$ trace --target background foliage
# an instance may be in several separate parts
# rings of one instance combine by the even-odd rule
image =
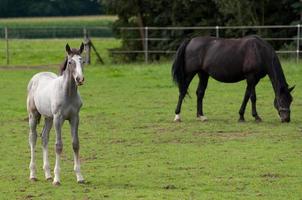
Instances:
[[[132,26],[136,27],[151,26],[159,26],[163,27],[174,26],[231,26],[254,25],[281,25],[296,24],[300,22],[301,2],[296,0],[280,0],[282,1],[266,0],[257,1],[251,0],[193,0],[189,1],[183,0],[177,0],[173,1],[161,0],[154,1],[146,0],[132,0],[128,1],[108,0],[103,0],[103,4],[107,7],[109,13],[118,15],[118,20],[113,24],[119,34],[119,27],[127,27]],[[214,35],[215,31],[196,31],[192,30],[186,31],[173,30],[171,31],[149,31],[149,37],[162,37],[172,39],[165,41],[154,43],[150,42],[149,47],[153,49],[168,50],[175,50],[183,38],[188,37],[192,37],[196,35]],[[296,29],[288,30],[272,31],[251,30],[247,29],[245,30],[225,31],[220,33],[220,37],[238,37],[249,34],[257,34],[263,37],[269,36],[272,37],[296,37]],[[120,33],[123,43],[122,49],[129,49],[134,50],[143,49],[144,45],[141,41],[126,40],[130,38],[139,38],[143,39],[143,31],[131,31],[133,32]],[[284,42],[276,42],[272,45],[277,49],[284,45]],[[132,54],[132,59],[137,59]]]
[[[87,1],[79,0],[13,0],[15,1],[7,0],[0,0],[0,17],[14,17],[37,16],[60,16],[83,15],[89,15],[102,14],[103,12],[102,5],[101,7],[98,0],[85,0]]]

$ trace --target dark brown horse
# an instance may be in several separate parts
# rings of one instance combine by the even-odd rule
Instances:
[[[257,113],[256,108],[256,93],[255,88],[260,79],[267,75],[269,76],[275,93],[274,105],[278,112],[282,122],[290,122],[290,105],[293,99],[290,93],[294,87],[289,88],[287,83],[279,60],[273,48],[266,42],[258,36],[248,36],[240,39],[224,39],[212,37],[197,37],[190,40],[185,40],[178,49],[172,68],[172,73],[173,79],[177,84],[179,88],[179,98],[175,113],[175,121],[180,121],[180,114],[182,102],[187,93],[187,90],[191,81],[197,73],[199,77],[199,84],[196,92],[197,96],[197,118],[203,121],[207,119],[203,113],[202,103],[209,77],[210,76],[219,81],[227,83],[232,83],[241,81],[245,79],[247,82],[247,86],[241,107],[239,111],[240,116],[239,121],[244,121],[244,114],[247,102],[250,98],[252,105],[252,114],[256,121],[262,121]]]

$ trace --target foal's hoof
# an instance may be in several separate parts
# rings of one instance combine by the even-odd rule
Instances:
[[[175,115],[174,122],[181,122],[181,120],[180,115],[176,114],[178,115]]]
[[[62,184],[58,181],[54,181],[52,184],[55,186],[60,186]]]
[[[85,180],[78,180],[77,183],[80,184],[85,184],[86,183]]]
[[[47,181],[51,182],[52,180],[53,182],[53,178],[51,177],[47,177],[46,180]]]
[[[208,118],[205,116],[198,116],[197,119],[198,120],[203,122],[208,121]]]
[[[31,177],[30,180],[31,182],[35,182],[39,180],[35,177]]]

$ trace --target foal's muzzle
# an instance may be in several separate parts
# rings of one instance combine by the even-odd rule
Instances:
[[[76,77],[76,84],[79,86],[84,84],[84,77]]]

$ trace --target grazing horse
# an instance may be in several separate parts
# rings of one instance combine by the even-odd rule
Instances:
[[[282,122],[290,122],[290,105],[293,99],[290,93],[295,87],[289,88],[287,83],[279,60],[273,48],[266,42],[258,36],[248,36],[240,39],[226,39],[211,37],[196,37],[190,40],[188,39],[183,42],[178,49],[176,55],[172,68],[172,75],[174,82],[179,86],[179,97],[177,106],[175,112],[176,115],[174,121],[180,121],[180,114],[182,102],[187,93],[187,90],[191,81],[197,73],[199,77],[199,84],[196,92],[197,98],[197,118],[203,121],[207,120],[203,113],[203,109],[202,105],[203,99],[207,86],[209,75],[220,82],[231,83],[238,82],[245,79],[247,82],[247,86],[241,107],[239,111],[239,121],[244,121],[244,114],[247,102],[250,98],[252,106],[252,114],[256,121],[262,121],[257,113],[256,108],[256,93],[255,88],[260,79],[267,75],[269,76],[275,95],[274,105],[277,110]]]
[[[48,147],[49,133],[52,125],[54,125],[56,136],[56,141],[55,145],[56,149],[56,159],[55,163],[53,185],[60,185],[60,159],[63,147],[61,136],[61,129],[64,121],[68,120],[71,128],[72,142],[74,153],[74,169],[78,183],[83,183],[84,179],[80,171],[79,146],[78,132],[79,118],[79,112],[82,105],[82,101],[78,91],[78,86],[82,85],[84,81],[83,70],[83,64],[81,56],[84,46],[82,42],[80,49],[71,49],[67,43],[66,48],[67,56],[64,63],[61,67],[60,76],[50,72],[42,72],[33,76],[28,85],[27,108],[29,116],[29,126],[30,130],[29,135],[29,141],[31,152],[31,159],[29,167],[30,171],[30,179],[34,181],[36,180],[35,149],[37,134],[36,127],[40,120],[42,114],[45,118],[45,123],[42,131],[43,157],[43,167],[46,180],[52,180],[48,158]]]

